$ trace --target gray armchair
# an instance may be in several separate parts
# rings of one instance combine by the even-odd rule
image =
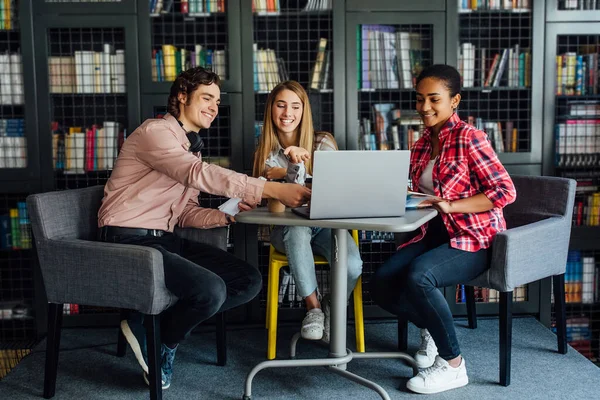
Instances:
[[[44,398],[52,398],[55,393],[63,304],[67,303],[135,310],[146,315],[145,322],[148,334],[148,346],[150,389],[150,399],[162,399],[160,376],[160,343],[159,314],[175,303],[178,299],[165,288],[161,253],[151,247],[96,242],[97,228],[97,214],[103,195],[103,185],[89,188],[54,192],[31,195],[27,199],[37,253],[49,305],[48,314],[48,332],[44,387]],[[211,244],[226,249],[226,227],[208,230],[192,229],[180,229],[175,233],[187,239]],[[217,319],[218,364],[224,365],[226,356],[224,319],[222,313]],[[125,341],[120,331],[117,354],[122,357],[125,353]]]
[[[476,319],[474,286],[494,289],[500,292],[500,312],[499,319],[500,341],[500,383],[507,387],[510,382],[512,324],[512,306],[513,290],[518,286],[527,284],[549,277],[553,277],[553,284],[557,330],[558,350],[562,355],[567,353],[564,279],[570,236],[576,184],[576,180],[553,177],[528,176],[512,176],[517,192],[517,201],[503,209],[508,229],[497,235],[493,243],[491,265],[489,269],[471,282],[465,283],[469,324],[472,329],[476,328]]]
[[[564,277],[569,244],[576,184],[575,180],[553,177],[527,176],[512,176],[517,192],[516,201],[503,209],[508,229],[497,235],[493,242],[490,268],[471,282],[465,283],[469,327],[474,329],[477,325],[474,292],[474,286],[494,289],[500,292],[500,312],[499,319],[500,341],[500,382],[504,387],[510,384],[512,322],[512,300],[513,290],[518,286],[523,285],[552,276],[553,280],[558,340],[558,352],[564,355],[567,351],[565,309],[565,298]],[[398,344],[400,349],[407,349],[407,320],[398,319]]]

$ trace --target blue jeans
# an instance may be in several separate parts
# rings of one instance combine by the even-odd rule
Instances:
[[[468,252],[450,247],[448,233],[439,216],[430,222],[425,238],[399,250],[376,271],[371,281],[371,294],[374,301],[386,311],[406,318],[414,323],[417,327],[428,329],[436,344],[440,357],[447,361],[460,355],[460,349],[456,335],[452,313],[440,288],[470,281],[485,271],[490,266],[488,257],[491,252],[487,249],[482,249],[476,252]]]
[[[332,233],[330,229],[322,228],[314,228],[298,226],[276,226],[271,233],[271,243],[277,251],[284,253],[288,258],[290,269],[295,281],[297,294],[305,298],[314,292],[317,288],[317,281],[313,254],[324,256],[331,265],[332,258],[331,249]],[[359,250],[349,232],[347,257],[348,265],[348,295],[350,294],[362,272],[362,263]]]
[[[244,261],[223,250],[206,244],[193,242],[178,238],[171,233],[161,237],[122,235],[106,238],[108,242],[147,246],[159,250],[163,257],[165,284],[168,290],[178,297],[178,302],[161,314],[161,342],[171,345],[179,343],[199,324],[215,314],[247,303],[258,294],[262,286],[262,279],[258,270]]]

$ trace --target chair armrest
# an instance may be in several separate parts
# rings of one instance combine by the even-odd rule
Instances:
[[[495,289],[501,291],[512,291],[515,287],[555,275],[565,273],[567,256],[569,245],[571,225],[571,220],[563,217],[552,217],[547,219],[504,231],[496,235],[493,243],[491,265],[489,270],[470,283]]]
[[[208,244],[214,246],[223,250],[227,250],[227,227],[222,227],[209,229],[187,228],[175,227],[175,234],[180,237],[194,242]]]
[[[88,305],[134,309],[146,314],[156,315],[176,302],[177,298],[167,290],[165,285],[162,255],[158,250],[151,247],[80,240],[39,240],[36,245],[48,301],[58,303],[72,303]]]

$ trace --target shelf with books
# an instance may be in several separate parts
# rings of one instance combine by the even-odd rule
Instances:
[[[522,0],[515,2],[495,1],[476,3],[458,1],[458,28],[457,67],[463,78],[461,103],[458,109],[459,116],[464,120],[485,131],[500,158],[505,164],[516,163],[541,163],[541,152],[537,145],[541,140],[541,127],[536,115],[541,115],[541,110],[533,101],[535,91],[540,83],[532,72],[536,53],[533,47],[535,27],[533,18],[539,18],[543,21],[543,4],[534,1]]]
[[[0,282],[3,282],[0,286],[0,343],[18,340],[31,340],[36,338],[33,308],[34,292],[34,284],[32,266],[33,253],[31,249],[32,245],[32,237],[30,224],[25,203],[26,194],[15,194],[7,195],[1,194],[0,199]]]
[[[31,125],[35,108],[25,108],[26,95],[36,90],[29,85],[26,89],[24,82],[30,82],[31,74],[29,69],[23,70],[23,64],[29,63],[30,49],[24,48],[30,37],[27,31],[22,29],[18,4],[14,2],[10,2],[2,7],[0,14],[0,165],[0,182],[5,181],[16,182],[34,179],[38,172],[38,166],[35,141],[35,124]]]
[[[255,121],[262,121],[268,93],[280,82],[291,79],[299,82],[309,93],[309,98],[313,112],[313,121],[316,129],[334,133],[333,118],[333,75],[333,20],[331,8],[318,11],[304,11],[300,6],[302,2],[264,2],[258,1],[253,3],[253,29],[254,33],[253,52],[255,104]],[[260,15],[265,6],[277,7],[279,14],[266,18]]]
[[[173,80],[181,71],[197,66],[207,67],[218,73],[222,80],[222,92],[240,92],[240,73],[241,63],[238,57],[230,57],[230,54],[239,54],[239,32],[234,31],[239,22],[239,0],[182,0],[145,3],[139,5],[138,20],[141,32],[148,32],[140,36],[140,50],[142,91],[146,93],[168,93]]]
[[[565,277],[565,288],[567,319],[567,339],[570,345],[587,358],[596,362],[600,357],[600,268],[600,251],[596,250],[589,251],[577,250],[570,250],[568,254]],[[556,315],[552,314],[552,325],[554,329]],[[550,301],[554,302],[553,295]]]
[[[575,21],[579,22],[586,21],[596,22],[600,21],[600,2],[597,0],[547,0],[546,11],[546,20],[554,22],[563,21]]]
[[[106,20],[82,16],[75,18],[67,16],[56,16],[50,19],[38,15],[34,32],[39,58],[48,60],[37,65],[37,75],[49,77],[39,83],[43,94],[38,96],[40,124],[49,128],[48,134],[40,137],[41,148],[47,149],[40,154],[43,165],[43,182],[46,190],[78,188],[104,184],[109,177],[120,147],[131,127],[137,126],[139,119],[139,96],[131,94],[140,92],[137,68],[136,16],[116,15]]]
[[[600,23],[551,22],[546,24],[545,88],[544,105],[547,156],[544,161],[546,174],[571,178],[577,181],[570,245],[565,277],[565,285],[567,308],[567,330],[568,342],[583,355],[592,360],[600,358],[598,338],[600,331],[600,300],[598,286],[598,267],[600,263],[600,244],[597,239],[600,234],[600,128],[600,88],[598,79],[600,50]]]
[[[394,127],[403,128],[398,122],[405,116],[412,119],[416,105],[414,90],[414,80],[423,67],[437,62],[443,64],[445,57],[445,13],[376,13],[365,13],[347,14],[346,21],[347,107],[347,149],[369,149],[373,150],[399,148],[397,144],[403,142],[394,140]],[[412,125],[419,126],[420,121]]]

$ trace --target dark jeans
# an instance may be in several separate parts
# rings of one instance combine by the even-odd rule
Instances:
[[[420,241],[407,246],[399,250],[376,271],[371,282],[371,295],[375,302],[387,311],[406,318],[414,323],[417,327],[428,329],[436,344],[440,356],[447,361],[460,355],[460,349],[456,336],[452,313],[440,288],[467,282],[484,272],[489,266],[488,255],[492,253],[486,248],[475,252],[468,252],[450,247],[448,233],[439,216],[430,222],[425,238]]]
[[[161,341],[167,344],[175,344],[181,341],[199,324],[219,312],[233,308],[248,302],[258,294],[262,285],[262,279],[258,270],[244,261],[221,249],[205,244],[187,241],[172,234],[167,234],[161,237],[120,235],[106,238],[108,242],[154,247],[162,253],[166,288],[179,298],[177,303],[161,314]]]

